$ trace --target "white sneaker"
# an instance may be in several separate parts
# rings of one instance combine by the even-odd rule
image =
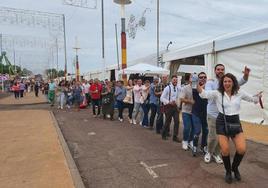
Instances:
[[[112,117],[108,114],[105,116],[108,118]]]
[[[223,161],[219,155],[213,155],[212,154],[213,158],[217,164],[222,164],[223,162]]]
[[[186,151],[187,149],[188,151],[188,142],[186,141],[182,141],[182,149]]]
[[[132,123],[132,118],[131,120],[128,116],[128,120],[131,125]]]
[[[207,152],[204,157],[204,162],[206,163],[210,163],[211,159],[211,154],[208,152]]]
[[[133,119],[132,122],[135,126],[137,124],[135,119]]]
[[[138,123],[142,126],[142,122]]]
[[[119,121],[122,122],[123,122],[123,119],[122,118],[118,118]]]
[[[188,147],[192,150],[193,150],[193,141],[191,141],[188,143]]]

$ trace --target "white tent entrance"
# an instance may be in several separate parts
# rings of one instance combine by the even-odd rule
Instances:
[[[169,74],[169,70],[159,67],[148,64],[145,64],[141,63],[129,67],[120,71],[119,74],[126,74],[128,75],[133,74],[150,75],[167,75]]]

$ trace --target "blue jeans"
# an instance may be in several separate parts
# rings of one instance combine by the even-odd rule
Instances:
[[[207,140],[208,130],[208,126],[206,118],[201,118],[197,116],[194,114],[192,114],[192,118],[194,133],[194,138],[196,138],[195,141],[194,145],[197,146],[198,140],[202,129],[202,136],[201,147],[207,146]]]
[[[188,113],[183,112],[182,115],[183,123],[184,127],[183,132],[183,141],[192,141],[193,139],[193,130],[192,115]]]
[[[116,99],[118,109],[118,113],[119,111],[118,116],[119,118],[123,119],[123,113],[124,105],[123,101],[117,100]]]
[[[144,126],[148,126],[149,125],[148,116],[149,111],[150,107],[150,105],[148,104],[143,103],[142,106],[141,104],[144,114],[142,122],[143,127]]]
[[[134,109],[132,115],[132,119],[135,120],[136,120],[137,117],[139,112],[141,113],[140,118],[142,119],[140,121],[144,120],[143,119],[143,111],[140,103],[136,103],[135,101],[134,105]]]

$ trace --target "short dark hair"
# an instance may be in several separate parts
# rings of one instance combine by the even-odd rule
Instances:
[[[206,76],[206,73],[205,72],[201,72],[198,74],[198,78],[201,74],[205,74]]]
[[[171,79],[175,78],[173,77],[177,78],[177,75],[172,75]]]
[[[225,69],[225,66],[224,65],[219,63],[219,64],[216,65],[214,69],[215,70],[216,70],[218,66],[223,66]]]
[[[223,84],[224,86],[223,82],[225,77],[227,77],[231,79],[232,79],[233,83],[232,92],[231,90],[231,95],[233,95],[237,94],[240,88],[236,77],[232,74],[230,73],[225,74],[221,79],[220,79],[218,91],[222,94],[224,94],[224,88]]]
[[[189,81],[191,76],[191,74],[190,73],[186,73],[185,76],[185,81]]]

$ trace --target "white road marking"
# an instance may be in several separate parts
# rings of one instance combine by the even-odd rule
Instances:
[[[89,136],[93,136],[97,134],[94,132],[89,132],[88,134]]]
[[[149,167],[145,162],[141,161],[140,163],[144,168],[145,166],[145,168],[148,172],[153,178],[158,178],[159,177],[153,170],[153,169],[162,167],[169,166],[166,164],[162,164],[156,165]]]

